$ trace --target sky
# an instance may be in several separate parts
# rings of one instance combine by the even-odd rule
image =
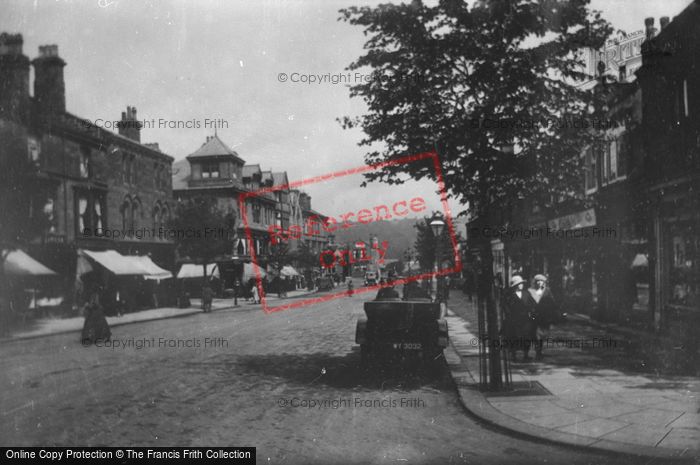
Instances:
[[[0,0],[0,32],[21,33],[24,38],[24,52],[30,59],[37,56],[39,45],[58,44],[60,56],[67,62],[65,71],[67,111],[103,126],[119,118],[128,105],[137,107],[138,118],[156,123],[142,130],[141,142],[159,142],[161,150],[179,160],[198,149],[214,131],[214,126],[204,127],[208,120],[218,120],[217,135],[250,164],[259,163],[264,170],[287,171],[290,182],[363,165],[365,149],[357,145],[363,134],[358,130],[343,130],[336,118],[363,113],[365,106],[359,99],[350,99],[346,81],[333,84],[329,76],[347,74],[345,67],[362,54],[365,39],[360,28],[337,20],[340,7],[380,3],[366,0],[151,1],[101,0],[68,1],[62,0]],[[340,177],[306,187],[314,209],[332,215],[423,196],[432,211],[441,209],[435,182],[412,182],[400,187],[374,183],[363,190],[360,175]],[[692,0],[592,0],[592,4],[615,28],[631,32],[643,29],[644,17],[671,17],[681,12]],[[162,121],[188,123],[190,128],[159,127]],[[329,75],[323,83],[294,82],[315,76]],[[451,205],[453,216],[463,207]]]

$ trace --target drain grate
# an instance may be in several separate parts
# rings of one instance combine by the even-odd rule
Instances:
[[[553,394],[549,391],[537,381],[519,381],[511,383],[511,389],[502,391],[487,392],[484,394],[488,397],[509,397],[532,396],[542,396],[551,395]]]

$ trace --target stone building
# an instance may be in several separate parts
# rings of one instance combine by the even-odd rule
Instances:
[[[3,241],[24,247],[36,258],[63,277],[66,294],[72,285],[76,272],[77,250],[82,249],[97,251],[113,250],[126,255],[150,255],[153,261],[166,269],[172,266],[172,243],[153,234],[153,229],[166,221],[170,213],[172,201],[170,171],[173,158],[159,151],[157,144],[142,144],[135,108],[129,107],[122,114],[118,135],[67,111],[63,69],[66,63],[59,55],[57,45],[39,46],[39,56],[31,61],[22,52],[23,36],[3,33],[0,37],[0,141],[0,165],[16,173],[6,184],[1,205]],[[29,64],[34,66],[33,96],[29,91]]]

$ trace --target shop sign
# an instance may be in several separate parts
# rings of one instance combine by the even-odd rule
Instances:
[[[568,230],[596,226],[596,218],[594,209],[593,208],[557,218],[548,221],[548,228],[555,230]]]

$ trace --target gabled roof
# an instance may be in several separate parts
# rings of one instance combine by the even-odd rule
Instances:
[[[242,164],[246,162],[238,156],[238,154],[229,147],[215,135],[207,137],[207,141],[196,151],[186,157],[188,159],[210,157],[232,157]]]
[[[289,183],[286,171],[284,172],[274,172],[272,173],[273,181],[273,185],[277,186],[284,185],[288,185]]]
[[[247,177],[251,177],[255,174],[261,174],[261,169],[259,164],[253,164],[251,165],[244,165],[242,169],[242,175],[245,179]]]

